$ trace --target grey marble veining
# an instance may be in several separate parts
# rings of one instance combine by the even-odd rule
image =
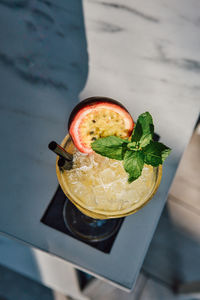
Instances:
[[[200,38],[199,34],[200,4],[199,0],[150,0],[145,2],[133,0],[124,1],[120,0],[85,0],[82,5],[82,1],[46,0],[0,0],[0,88],[1,92],[0,105],[0,129],[1,139],[8,148],[1,147],[1,172],[0,231],[57,256],[127,289],[131,289],[136,279],[166,199],[170,185],[182,154],[189,140],[199,111],[200,85],[199,77],[200,69]],[[67,132],[67,120],[73,106],[78,102],[80,93],[80,98],[96,95],[102,95],[118,99],[127,107],[135,120],[143,111],[150,111],[154,119],[156,130],[161,136],[161,141],[170,146],[173,150],[164,167],[163,179],[157,194],[149,204],[136,214],[126,218],[110,255],[104,254],[82,243],[64,235],[41,224],[40,219],[55,191],[57,184],[55,169],[55,156],[47,150],[48,142],[55,138],[59,143]]]
[[[130,5],[125,5],[121,3],[118,3],[106,1],[98,1],[97,3],[104,6],[108,8],[112,8],[115,9],[120,10],[120,12],[124,11],[128,13],[143,19],[150,22],[159,23],[159,19],[153,16],[151,16],[145,13],[141,10],[139,10]]]
[[[62,5],[57,4],[52,1],[39,1],[20,0],[16,1],[0,1],[1,13],[1,24],[2,28],[1,33],[0,62],[5,66],[9,68],[24,80],[34,85],[48,86],[66,91],[73,90],[76,86],[80,92],[84,86],[88,68],[87,63],[87,56],[85,34],[84,30],[81,3],[73,5],[67,6],[60,2]],[[80,52],[80,46],[83,51]]]

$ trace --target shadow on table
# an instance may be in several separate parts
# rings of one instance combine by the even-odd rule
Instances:
[[[5,144],[12,145],[7,152],[3,151],[0,156],[5,158],[1,163],[3,178],[1,178],[2,185],[1,194],[6,201],[1,203],[1,210],[5,212],[0,221],[1,225],[9,228],[11,232],[23,232],[24,236],[31,235],[31,221],[28,216],[24,218],[28,225],[20,223],[18,211],[24,216],[28,214],[36,215],[39,211],[35,211],[28,205],[29,195],[34,195],[34,199],[40,199],[42,208],[42,201],[47,190],[46,184],[50,186],[55,179],[52,175],[52,182],[46,183],[45,178],[46,170],[52,170],[54,163],[52,156],[48,152],[47,145],[50,140],[56,138],[60,141],[67,129],[67,119],[72,109],[79,99],[79,95],[86,83],[88,72],[88,55],[83,13],[82,1],[66,0],[55,1],[51,0],[40,1],[18,0],[8,1],[0,0],[0,39],[4,42],[0,44],[0,81],[1,97],[0,102],[1,124],[2,131],[1,136]],[[42,280],[38,264],[32,252],[27,249],[24,258],[29,266],[33,271],[38,280]],[[10,254],[6,259],[12,258],[12,263],[17,258],[14,248],[9,248]],[[11,162],[10,158],[17,155],[18,159]],[[7,251],[0,243],[0,251]]]

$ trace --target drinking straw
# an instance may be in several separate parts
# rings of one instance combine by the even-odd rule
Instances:
[[[58,155],[62,158],[69,161],[72,161],[73,157],[73,155],[69,153],[54,141],[53,141],[49,143],[48,148]]]
[[[72,161],[66,160],[65,159],[60,157],[58,161],[58,166],[61,168],[68,170],[72,169]]]

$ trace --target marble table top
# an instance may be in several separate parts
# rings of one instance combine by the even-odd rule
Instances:
[[[0,187],[1,191],[0,210],[0,231],[8,235],[70,262],[78,267],[107,280],[129,291],[134,285],[166,200],[168,192],[182,154],[189,140],[199,113],[200,95],[200,37],[199,33],[200,19],[200,2],[196,0],[151,0],[147,1],[125,0],[84,0],[86,1],[42,0],[29,1],[25,0],[0,0],[0,90],[1,174]],[[153,115],[156,131],[161,137],[161,141],[170,146],[174,150],[164,165],[162,182],[156,195],[143,209],[125,219],[110,255],[105,254],[42,224],[40,220],[57,187],[57,181],[55,169],[55,157],[47,148],[48,142],[54,139],[60,142],[67,133],[67,120],[73,106],[81,99],[95,95],[109,96],[120,101],[128,108],[134,119],[143,111],[150,111]]]

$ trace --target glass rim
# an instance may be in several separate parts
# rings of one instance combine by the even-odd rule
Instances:
[[[58,180],[58,181],[64,193],[67,197],[81,212],[90,217],[97,219],[102,219],[121,218],[135,213],[147,204],[153,197],[157,191],[161,181],[162,175],[162,165],[157,166],[157,176],[156,181],[154,185],[154,187],[151,193],[147,199],[139,205],[138,204],[140,203],[134,204],[131,206],[129,212],[127,208],[125,212],[122,211],[121,214],[118,210],[116,214],[116,212],[107,212],[109,213],[100,212],[97,210],[90,210],[79,203],[82,201],[78,201],[74,195],[74,197],[67,191],[66,187],[67,186],[63,184],[63,182],[60,169],[58,165],[58,162],[59,156],[57,156],[56,163],[56,172]],[[70,138],[70,134],[67,134],[63,140],[61,144],[62,147],[65,148],[67,143]]]

